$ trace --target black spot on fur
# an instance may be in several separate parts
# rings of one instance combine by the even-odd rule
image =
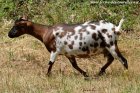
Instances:
[[[113,28],[112,29],[115,33],[115,28]]]
[[[73,45],[69,44],[71,45],[68,45],[70,49],[73,49]]]
[[[112,38],[112,35],[109,35],[109,33],[107,33],[108,38]]]
[[[89,45],[92,47],[94,47],[94,45],[92,44]]]
[[[84,51],[89,51],[88,47],[84,47],[83,46],[82,51],[86,52]]]
[[[88,34],[90,34],[90,32],[88,31],[85,32]]]
[[[80,33],[79,41],[80,40],[82,40],[82,33]]]
[[[56,33],[56,35],[59,35],[59,33]]]
[[[72,41],[71,44],[74,45],[74,41]]]
[[[120,32],[116,32],[115,30],[114,34],[118,35],[122,34]]]
[[[79,42],[79,45],[82,46],[82,42]]]
[[[102,29],[102,32],[105,33],[107,32],[107,29]]]
[[[93,33],[92,36],[93,39],[97,41],[99,39],[96,33]]]
[[[106,41],[105,43],[105,39],[99,31],[98,30],[98,34],[99,38],[103,41],[100,43],[100,47],[104,47],[107,46]]]
[[[113,42],[112,40],[110,43],[110,44],[112,47],[114,43]]]
[[[64,41],[64,44],[67,45],[67,43],[68,42]]]
[[[77,35],[73,38],[75,38],[76,41],[78,37]]]
[[[110,44],[106,44],[106,45],[109,49],[110,45]]]
[[[105,41],[103,41],[100,43],[100,47],[105,47],[106,45]]]
[[[94,43],[94,46],[95,48],[98,47],[98,43]]]

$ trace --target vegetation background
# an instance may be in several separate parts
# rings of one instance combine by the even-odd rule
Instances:
[[[140,93],[140,31],[140,5],[137,0],[114,0],[105,0],[111,3],[106,3],[102,0],[0,0],[0,93]],[[41,42],[31,36],[25,35],[15,39],[11,39],[6,35],[13,25],[14,21],[18,18],[25,13],[33,22],[49,25],[60,23],[66,23],[70,24],[75,23],[80,23],[91,20],[96,21],[103,19],[113,23],[117,25],[119,21],[124,15],[126,19],[123,25],[122,29],[122,33],[119,38],[119,47],[123,55],[127,58],[129,66],[129,70],[125,71],[123,67],[119,61],[115,60],[111,66],[107,69],[107,73],[101,77],[97,78],[94,78],[100,69],[106,62],[105,58],[101,55],[100,55],[86,59],[77,59],[78,65],[87,72],[93,79],[87,81],[83,79],[82,75],[73,68],[67,59],[63,56],[58,57],[52,70],[52,77],[46,77],[46,73],[48,66],[49,57],[50,55]],[[120,3],[123,1],[124,3]]]

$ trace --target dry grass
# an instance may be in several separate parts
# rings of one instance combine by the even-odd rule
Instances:
[[[105,59],[102,55],[87,59],[77,59],[79,66],[83,69],[88,72],[88,73],[93,79],[87,81],[83,78],[81,74],[74,69],[66,58],[62,56],[59,56],[53,68],[51,77],[46,77],[46,73],[48,66],[49,57],[50,55],[41,42],[37,40],[30,36],[23,36],[17,39],[12,39],[8,38],[7,33],[9,30],[10,24],[8,25],[5,24],[4,27],[0,28],[0,60],[1,58],[0,65],[0,92],[3,93],[139,93],[140,91],[140,63],[139,65],[140,59],[140,36],[139,38],[140,33],[138,30],[140,30],[139,26],[137,24],[135,29],[137,32],[124,33],[120,36],[119,41],[119,45],[120,49],[123,54],[127,58],[129,65],[129,70],[125,71],[122,65],[119,61],[115,60],[113,64],[107,69],[107,74],[103,76],[98,78],[94,78],[96,74],[97,74],[99,70],[105,63]]]

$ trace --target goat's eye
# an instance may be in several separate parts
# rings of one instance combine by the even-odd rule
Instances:
[[[23,26],[16,26],[16,30],[20,30],[25,27]]]
[[[22,27],[23,26],[17,25],[15,27],[16,30],[20,30]]]
[[[12,31],[13,34],[16,34],[17,33],[17,29],[14,27]]]
[[[17,33],[17,30],[14,30],[13,33]]]
[[[18,26],[16,26],[15,29],[18,30],[21,28]]]

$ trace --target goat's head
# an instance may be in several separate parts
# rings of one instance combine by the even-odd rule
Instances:
[[[29,21],[28,20],[27,16],[23,16],[21,17],[17,20],[15,21],[14,25],[10,31],[9,31],[8,35],[10,38],[14,38],[22,35],[27,33],[29,32],[27,32],[29,27],[31,26],[31,22]]]

